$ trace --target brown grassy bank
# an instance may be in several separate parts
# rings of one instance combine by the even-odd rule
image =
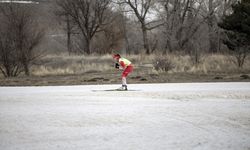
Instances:
[[[193,63],[192,58],[187,55],[168,55],[164,56],[156,55],[133,55],[125,56],[133,62],[135,68],[133,73],[128,78],[129,83],[153,83],[176,82],[208,82],[227,81],[225,82],[234,81],[250,81],[250,61],[247,57],[244,67],[242,69],[238,69],[231,59],[228,56],[218,54],[214,55],[206,55],[202,56],[198,64]],[[18,85],[66,85],[89,84],[101,84],[120,83],[120,76],[121,72],[114,69],[111,55],[97,56],[69,56],[65,54],[59,55],[49,55],[43,58],[32,67],[32,76],[28,77],[23,76],[12,78],[6,78],[0,77],[0,85],[7,85],[11,86]],[[155,68],[157,61],[163,61],[163,68],[161,65],[159,69]],[[164,71],[164,67],[168,67],[168,71]]]

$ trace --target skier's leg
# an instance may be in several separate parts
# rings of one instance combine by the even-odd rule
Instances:
[[[126,77],[124,75],[122,78],[122,85],[127,85],[126,81]]]
[[[127,77],[129,73],[131,73],[133,71],[133,67],[131,66],[129,66],[123,71],[122,76],[123,77]]]
[[[127,89],[126,77],[123,76],[122,79],[122,87],[124,90],[128,90]]]
[[[122,76],[122,88],[126,90],[127,90],[127,85],[126,78],[128,75],[128,74],[132,72],[133,68],[134,67],[130,66],[128,67],[123,71]]]

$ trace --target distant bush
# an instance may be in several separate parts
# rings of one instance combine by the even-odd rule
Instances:
[[[166,57],[156,57],[153,63],[153,65],[155,69],[155,70],[159,71],[163,71],[167,72],[171,70],[175,67],[173,63],[170,58]]]

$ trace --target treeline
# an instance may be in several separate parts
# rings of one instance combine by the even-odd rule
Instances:
[[[0,70],[2,74],[6,77],[17,76],[23,72],[27,75],[30,75],[30,68],[32,64],[41,54],[39,51],[34,51],[41,41],[44,36],[44,30],[40,27],[33,14],[35,10],[31,5],[9,4],[0,4]]]
[[[157,52],[163,54],[178,52],[194,56],[197,61],[202,53],[232,52],[236,59],[238,66],[242,67],[249,51],[250,11],[250,4],[249,0],[176,0],[58,0],[44,2],[38,5],[30,4],[0,3],[0,69],[4,76],[16,76],[22,72],[29,76],[29,68],[35,59],[39,58],[40,54],[37,50],[46,50],[63,49],[70,54],[103,54],[117,52],[131,54],[137,54],[142,53],[149,54]]]
[[[163,53],[178,51],[184,51],[190,53],[196,50],[214,53],[219,52],[226,49],[223,43],[224,36],[223,31],[217,24],[221,22],[223,17],[232,13],[232,7],[230,6],[237,4],[237,0],[227,0],[223,1],[219,0],[115,0],[73,0],[57,0],[57,14],[61,16],[64,22],[68,41],[68,49],[69,53],[73,52],[86,53],[104,53],[109,52],[114,49],[122,49],[129,53],[144,53],[149,54],[157,50]]]

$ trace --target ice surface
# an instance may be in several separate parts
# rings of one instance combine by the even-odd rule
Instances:
[[[119,88],[119,85],[95,85],[73,86],[19,87],[0,87],[0,150],[113,150],[181,150],[179,149],[188,150],[199,149],[212,150],[216,149],[223,150],[234,149],[246,150],[250,150],[250,83],[239,82],[233,83],[178,83],[156,84],[131,84],[128,88],[136,91],[101,91],[103,90]]]

